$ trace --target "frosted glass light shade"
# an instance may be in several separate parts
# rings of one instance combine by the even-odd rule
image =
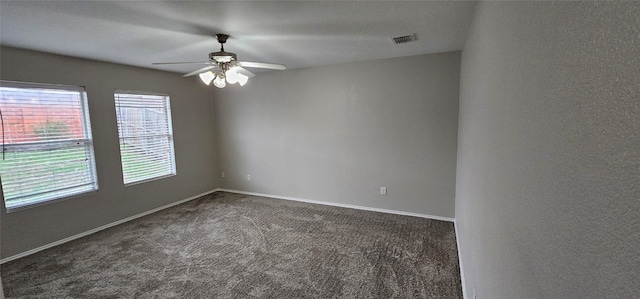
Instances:
[[[239,86],[244,86],[246,84],[248,80],[248,76],[246,76],[242,74],[237,73],[237,82],[241,85]]]
[[[219,88],[224,88],[226,86],[226,82],[224,77],[220,75],[218,75],[213,81],[214,85]]]
[[[211,81],[215,78],[215,74],[213,72],[209,71],[208,72],[200,73],[199,76],[203,83],[207,84],[205,85],[210,85]]]
[[[232,68],[228,70],[227,70],[225,74],[226,79],[228,83],[233,84],[234,84],[238,82],[238,76],[239,74]]]

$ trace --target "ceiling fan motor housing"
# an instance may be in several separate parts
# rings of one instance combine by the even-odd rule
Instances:
[[[213,52],[209,53],[209,59],[213,61],[220,62],[227,62],[236,61],[237,57],[235,53],[220,51],[218,52]]]

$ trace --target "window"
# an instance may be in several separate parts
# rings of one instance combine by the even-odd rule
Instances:
[[[6,209],[10,211],[36,205],[71,196],[93,191],[98,189],[92,140],[86,94],[83,87],[0,81],[0,110],[2,129],[2,157],[0,157],[0,173]]]
[[[168,95],[123,91],[116,91],[114,95],[115,100],[121,157],[123,176],[123,180],[126,185],[148,181],[174,175],[176,174],[170,109],[170,100]]]

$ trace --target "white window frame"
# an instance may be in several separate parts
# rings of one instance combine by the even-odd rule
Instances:
[[[121,90],[115,90],[114,93],[120,150],[123,183],[127,186],[144,183],[177,175],[176,174],[175,152],[174,148],[172,122],[169,94],[163,93],[156,93],[143,91]],[[156,132],[148,134],[149,128],[144,127],[145,134],[132,134],[131,132],[125,133],[123,126],[124,121],[121,114],[125,114],[119,109],[125,107],[121,102],[120,98],[126,95],[138,97],[147,97],[144,101],[151,101],[158,100],[158,102],[163,101],[164,113],[166,124],[166,131],[160,133]],[[163,149],[168,151],[168,157],[161,160],[164,170],[159,172],[156,170],[161,167],[150,167],[146,170],[148,174],[133,175],[132,173],[128,173],[128,169],[134,169],[127,163],[132,161],[125,161],[125,155],[131,156],[130,154],[133,150],[128,151],[124,150],[127,139],[146,138],[153,138],[166,139],[166,145],[162,139]],[[136,109],[145,109],[143,103],[139,103]],[[139,156],[138,162],[143,160],[143,156]],[[150,109],[154,107],[146,107],[146,109]],[[152,98],[163,98],[161,100]]]
[[[80,100],[80,107],[82,111],[82,119],[81,124],[83,132],[83,138],[71,138],[52,140],[5,143],[4,119],[2,124],[2,150],[5,154],[18,153],[26,153],[30,151],[37,151],[43,149],[51,150],[84,148],[84,155],[86,171],[82,178],[85,181],[78,181],[75,186],[69,186],[63,187],[59,185],[53,184],[47,189],[37,193],[29,193],[29,183],[32,183],[31,188],[36,184],[47,179],[42,177],[38,178],[38,174],[26,171],[30,166],[37,167],[43,167],[42,163],[34,162],[27,162],[23,165],[14,166],[19,168],[12,172],[1,174],[6,181],[9,176],[16,176],[22,180],[22,186],[18,189],[25,189],[24,192],[13,191],[19,194],[7,197],[7,189],[14,187],[5,186],[5,181],[2,182],[5,208],[9,212],[55,202],[97,191],[98,185],[91,128],[87,94],[84,87],[53,84],[18,82],[0,80],[0,87],[36,90],[59,90],[71,92],[77,92]],[[55,167],[55,163],[48,163],[51,169],[45,169],[48,171]],[[3,155],[0,159],[7,158]],[[3,118],[9,117],[4,114]]]

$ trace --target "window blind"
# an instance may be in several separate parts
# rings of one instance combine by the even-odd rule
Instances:
[[[6,209],[10,211],[96,190],[98,189],[86,93],[82,87],[1,81],[0,86],[0,107],[2,130],[2,156],[0,160],[0,172]]]
[[[114,96],[115,100],[123,176],[123,180],[126,185],[162,178],[176,174],[169,96],[165,94],[156,94],[125,91],[115,91]]]

